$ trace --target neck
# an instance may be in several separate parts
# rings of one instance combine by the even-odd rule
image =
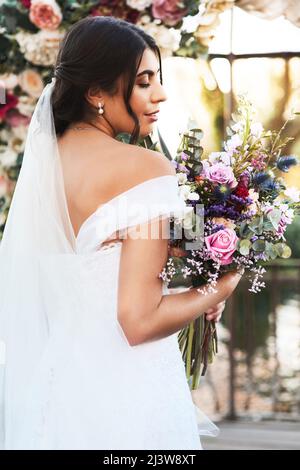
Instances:
[[[110,138],[116,139],[115,138],[115,132],[113,132],[104,125],[99,125],[99,122],[95,123],[94,121],[80,121],[73,123],[73,125],[69,128],[93,129],[93,128],[104,134]]]
[[[101,120],[96,122],[95,121],[89,122],[89,124],[95,127],[107,135],[112,138],[115,138],[117,134],[115,130],[104,115],[102,115],[101,118]]]

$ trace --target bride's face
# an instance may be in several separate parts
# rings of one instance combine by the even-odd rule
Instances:
[[[143,54],[141,62],[138,69],[129,103],[133,111],[137,116],[140,126],[140,136],[145,137],[152,133],[154,127],[160,114],[156,113],[157,119],[146,115],[152,113],[160,109],[160,103],[167,99],[166,93],[160,82],[159,61],[154,52],[150,49],[146,49]],[[104,105],[104,114],[95,121],[96,126],[109,135],[115,137],[112,126],[116,134],[123,133],[127,133],[132,134],[135,126],[135,122],[128,112],[123,97],[123,89],[124,83],[122,77],[119,81],[119,90],[117,94],[112,97],[106,94],[90,96],[92,105],[96,108],[99,101]]]
[[[143,138],[151,133],[159,117],[159,113],[156,113],[153,117],[146,115],[160,109],[160,103],[166,100],[167,96],[163,87],[160,82],[159,61],[154,52],[147,48],[144,52],[135,80],[135,82],[130,100],[130,104],[138,119],[140,124],[140,134]],[[132,118],[130,118],[132,123],[131,133],[134,127],[134,123]]]

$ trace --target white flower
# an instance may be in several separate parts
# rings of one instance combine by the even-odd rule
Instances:
[[[130,7],[139,11],[143,11],[152,4],[152,0],[126,0],[127,5]]]
[[[12,73],[7,73],[5,74],[0,75],[0,80],[3,84],[5,88],[11,90],[16,86],[18,85],[18,76]]]
[[[281,205],[280,203],[278,207],[281,211],[287,218],[291,220],[293,219],[295,214],[293,209],[289,207],[289,204],[283,203]]]
[[[260,138],[262,134],[263,130],[263,127],[261,123],[259,122],[255,122],[257,123],[252,123],[250,127],[250,131],[251,135],[257,138]]]
[[[190,187],[187,185],[183,185],[179,186],[179,195],[185,202],[189,197],[190,191]]]
[[[30,117],[32,116],[37,100],[31,96],[26,95],[22,95],[18,97],[19,101],[18,100],[17,108],[21,114]]]
[[[179,48],[181,37],[180,31],[173,28],[168,28],[162,24],[158,24],[154,21],[147,21],[147,15],[143,15],[143,16],[136,24],[144,30],[148,34],[154,38],[160,50],[162,58],[165,58],[173,55],[173,52]]]
[[[285,211],[285,215],[291,222],[294,218],[295,216],[295,213],[293,209],[291,208],[289,208],[289,209]]]
[[[12,128],[12,135],[10,140],[9,141],[9,145],[11,149],[17,153],[19,153],[23,152],[25,148],[25,144],[28,131],[28,127],[23,125],[19,125]]]
[[[21,52],[22,52],[27,60],[36,65],[50,66],[55,64],[60,42],[66,32],[57,30],[52,31],[46,30],[42,30],[34,34],[28,32],[20,31],[14,36],[20,47]]]
[[[279,204],[278,207],[284,214],[289,208],[289,205],[285,203],[281,204]]]
[[[289,187],[284,191],[284,195],[285,195],[289,198],[294,202],[300,202],[300,190],[294,187]]]
[[[7,147],[4,151],[0,151],[0,162],[3,167],[10,167],[16,164],[17,158],[17,153],[13,151],[10,147]]]
[[[253,202],[252,203],[252,204],[248,206],[248,210],[256,214],[258,210],[258,207],[259,193],[257,192],[252,188],[250,189],[249,190],[249,198],[251,198]]]
[[[240,121],[231,126],[232,130],[237,133],[245,131],[244,130],[244,122],[242,121]]]
[[[219,163],[220,162],[225,164],[226,165],[230,165],[231,163],[231,158],[229,154],[225,152],[213,152],[209,155],[208,159],[211,164]]]
[[[259,198],[259,193],[257,192],[252,188],[250,189],[249,190],[249,198],[250,198],[255,202],[257,202]]]
[[[231,152],[233,151],[238,147],[242,145],[243,141],[241,137],[237,134],[234,134],[225,144],[225,150],[229,151],[227,152]]]
[[[8,142],[10,138],[11,134],[11,131],[7,128],[3,128],[2,130],[1,128],[0,135],[0,140],[4,142]],[[1,148],[0,150],[1,152]]]
[[[44,85],[43,81],[39,73],[32,69],[27,69],[22,72],[19,76],[19,83],[21,88],[27,93],[31,96],[37,98],[41,95]]]
[[[184,173],[180,173],[182,172],[176,174],[178,181],[178,182],[180,185],[184,184],[187,180],[187,175]]]
[[[184,229],[190,229],[193,227],[194,221],[194,212],[193,207],[189,206],[187,206],[185,211],[184,218],[182,224]]]
[[[142,16],[141,17],[139,20],[139,24],[144,25],[149,24],[151,21],[151,19],[149,15],[147,14],[146,14]]]
[[[198,193],[194,192],[190,192],[188,199],[191,200],[199,200],[200,197]]]

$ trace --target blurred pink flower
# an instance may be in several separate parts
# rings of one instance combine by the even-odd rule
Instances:
[[[6,95],[6,103],[4,104],[0,104],[0,119],[4,119],[5,118],[7,113],[10,109],[15,108],[18,103],[18,98],[14,95],[11,93],[7,92]]]
[[[55,0],[32,0],[31,4],[30,9],[29,17],[31,22],[41,29],[49,30],[53,30],[57,29],[60,24],[62,20],[62,15],[61,10],[59,6]]]
[[[171,26],[176,25],[187,13],[189,9],[181,7],[182,3],[177,0],[153,0],[152,7],[152,13],[154,18],[161,19],[166,25]]]
[[[6,122],[12,127],[17,127],[21,125],[25,126],[29,125],[31,118],[20,113],[18,110],[14,109],[7,113],[6,118]]]

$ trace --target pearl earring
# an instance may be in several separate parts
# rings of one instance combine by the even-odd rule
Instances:
[[[98,102],[98,108],[99,106],[98,112],[101,116],[104,112],[104,110],[102,106],[105,106],[100,104],[102,103]]]

